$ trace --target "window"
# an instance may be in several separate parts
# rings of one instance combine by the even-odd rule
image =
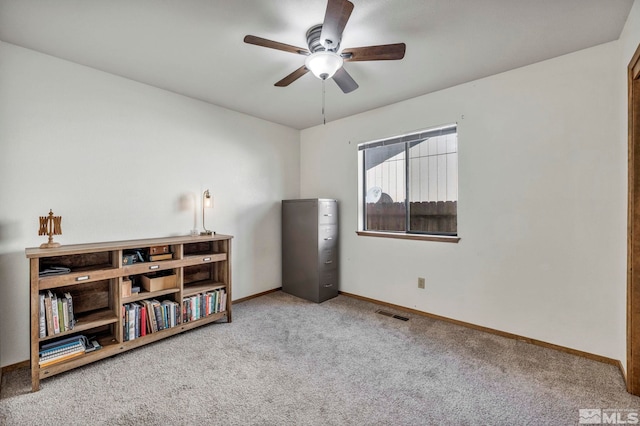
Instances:
[[[360,144],[358,148],[360,157],[361,209],[361,230],[405,234],[424,234],[446,236],[457,236],[458,165],[457,156],[457,125],[450,125],[397,137]]]

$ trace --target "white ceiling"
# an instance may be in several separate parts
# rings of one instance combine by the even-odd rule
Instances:
[[[285,88],[274,87],[274,83],[305,63],[303,56],[242,43],[244,36],[250,34],[301,47],[306,47],[305,33],[308,28],[323,21],[327,0],[0,0],[0,40],[31,49],[234,110],[299,129],[321,124],[322,83],[309,73]],[[326,86],[326,119],[330,121],[617,39],[634,0],[352,0],[355,6],[343,35],[341,48],[405,42],[407,46],[406,57],[402,61],[348,62],[345,67],[361,87],[346,95],[330,80]]]

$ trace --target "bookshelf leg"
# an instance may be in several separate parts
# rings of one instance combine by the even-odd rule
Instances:
[[[40,388],[40,373],[37,369],[32,367],[31,370],[31,390],[32,392],[36,392],[41,389]]]

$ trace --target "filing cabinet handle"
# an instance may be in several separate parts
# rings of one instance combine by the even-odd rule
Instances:
[[[211,259],[211,257],[207,257],[203,258],[203,261],[210,261]]]
[[[326,238],[323,239],[325,240],[331,240],[334,238],[330,237],[326,237]]]
[[[153,265],[149,267],[150,270],[154,270],[159,268],[159,265]]]
[[[332,217],[334,215],[330,214],[324,214],[324,216],[328,217]]]
[[[324,264],[330,264],[334,262],[332,260],[328,260],[324,262],[326,263]]]
[[[331,287],[334,285],[332,284],[324,284],[324,287]]]
[[[89,279],[91,277],[88,275],[84,275],[86,276],[81,276],[76,278],[76,281],[84,281]]]

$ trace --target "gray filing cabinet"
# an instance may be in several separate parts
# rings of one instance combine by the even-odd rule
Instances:
[[[318,303],[334,297],[338,295],[338,208],[336,200],[328,199],[303,199],[299,200],[282,200],[282,291]]]

